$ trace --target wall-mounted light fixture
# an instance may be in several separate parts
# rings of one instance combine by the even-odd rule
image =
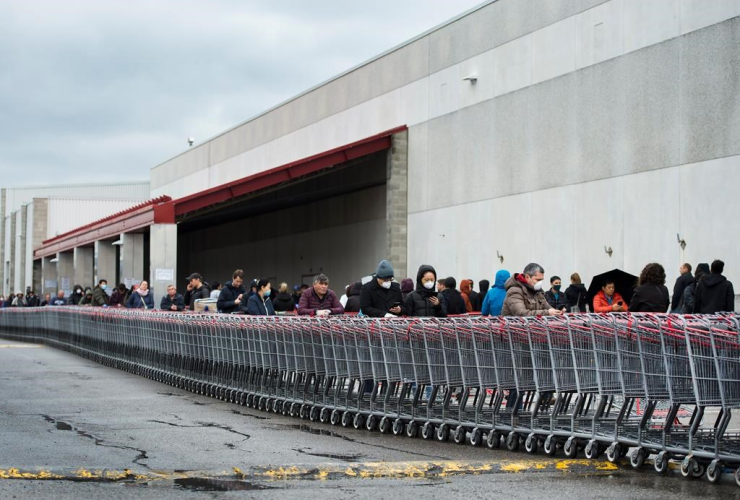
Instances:
[[[194,144],[194,140],[196,140],[192,137],[189,137],[187,141],[190,148]]]
[[[478,79],[477,76],[478,75],[473,74],[463,78],[463,81],[469,81],[470,83],[470,84],[474,85],[476,84]]]
[[[609,257],[612,257],[613,251],[611,247],[604,246],[605,253],[608,254]]]
[[[58,263],[60,258],[56,257],[52,259],[48,262],[53,263]]]
[[[122,238],[119,238],[119,239],[111,243],[111,245],[118,246],[123,245],[124,242],[123,242]]]
[[[504,260],[504,256],[498,253],[500,252],[497,249],[496,254],[497,252],[497,257],[502,264],[503,264]]]
[[[682,250],[685,250],[686,245],[686,241],[685,240],[681,238],[679,233],[677,233],[677,241],[680,246]]]

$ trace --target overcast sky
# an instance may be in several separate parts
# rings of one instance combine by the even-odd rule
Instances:
[[[200,142],[479,4],[481,0],[378,0],[371,2],[349,1],[162,0],[118,1],[1,0],[0,11],[0,187],[63,183],[149,179],[149,169],[186,149],[189,135]]]

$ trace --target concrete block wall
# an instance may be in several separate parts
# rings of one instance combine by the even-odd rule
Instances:
[[[389,152],[388,165],[389,176],[386,186],[386,225],[388,250],[385,257],[393,264],[395,273],[400,277],[407,277],[407,261],[408,195],[408,135],[406,131],[393,135],[392,147]]]

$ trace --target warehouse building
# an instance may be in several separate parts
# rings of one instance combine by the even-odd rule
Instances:
[[[139,209],[135,224],[129,214],[82,229],[36,249],[36,260],[74,251],[75,245],[123,236],[123,246],[150,247],[150,257],[135,270],[150,278],[161,296],[165,285],[196,270],[209,280],[226,281],[234,268],[243,268],[248,275],[299,284],[321,270],[330,276],[335,289],[372,272],[382,257],[393,261],[398,279],[412,274],[420,263],[434,264],[440,275],[490,279],[499,267],[518,272],[529,261],[541,262],[548,274],[591,276],[616,267],[637,274],[648,261],[664,263],[671,283],[681,263],[726,260],[728,278],[740,283],[740,249],[736,234],[740,179],[740,2],[692,0],[500,0],[490,1],[162,163],[151,169],[151,204]]]

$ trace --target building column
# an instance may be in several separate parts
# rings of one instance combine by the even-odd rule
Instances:
[[[41,282],[41,286],[37,293],[42,297],[48,293],[53,297],[55,296],[58,290],[57,271],[56,263],[51,262],[53,256],[48,256],[41,259],[41,271],[42,275]]]
[[[19,290],[26,294],[26,286],[31,286],[30,284],[31,280],[27,279],[26,273],[27,255],[27,227],[28,205],[23,205],[21,208],[21,221],[20,228],[16,228],[19,238],[19,265],[17,271],[19,286]]]
[[[5,249],[6,245],[5,241],[6,223],[6,189],[2,188],[0,191],[0,293],[3,295],[7,295],[6,281],[7,277],[5,271],[5,264],[6,260]]]
[[[129,287],[134,283],[139,283],[146,278],[143,276],[144,262],[144,236],[140,233],[128,233],[120,235],[123,242],[121,246],[120,259],[120,279]]]
[[[109,240],[95,241],[94,251],[95,257],[95,273],[94,282],[96,283],[103,279],[107,281],[111,289],[118,284],[116,273],[116,247]]]
[[[6,256],[7,264],[6,288],[6,295],[11,294],[17,293],[15,280],[16,276],[16,268],[15,264],[16,256],[16,218],[15,213],[11,213],[10,218],[10,222],[9,255]]]
[[[407,239],[408,215],[408,130],[392,135],[392,144],[388,160],[388,179],[386,185],[386,198],[387,254],[386,258],[392,263],[396,277],[403,277],[408,276],[407,269],[408,262]]]
[[[94,255],[92,247],[78,247],[73,250],[74,260],[74,284],[79,284],[83,290],[89,287],[94,289]]]
[[[158,309],[162,297],[166,294],[166,289],[169,284],[174,284],[177,286],[176,274],[177,264],[177,224],[155,224],[150,227],[150,285],[153,290],[155,305]]]
[[[56,263],[57,271],[57,290],[63,290],[66,298],[70,296],[72,292],[74,273],[74,254],[71,250],[67,252],[61,252],[57,254],[58,263]]]

